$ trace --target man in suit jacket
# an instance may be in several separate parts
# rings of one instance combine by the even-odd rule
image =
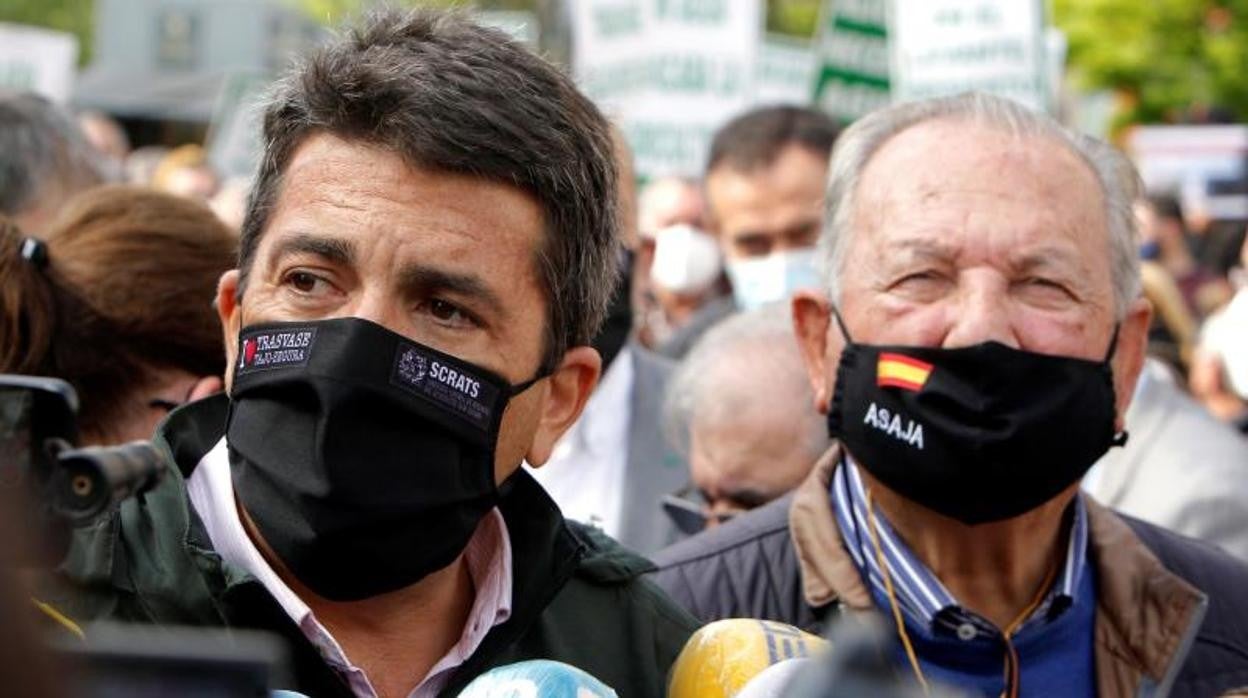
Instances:
[[[1109,451],[1085,478],[1084,488],[1101,502],[1117,510],[1186,535],[1210,542],[1243,560],[1248,560],[1248,503],[1243,494],[1248,491],[1248,441],[1211,415],[1174,385],[1163,366],[1150,360],[1138,383],[1134,399],[1125,418],[1131,436],[1125,448]]]
[[[660,512],[661,497],[687,483],[688,471],[684,459],[664,442],[659,423],[660,408],[673,363],[630,340],[611,363],[576,424],[559,440],[547,465],[531,471],[568,518],[596,526],[626,546],[647,555],[675,541],[677,534],[674,524]]]

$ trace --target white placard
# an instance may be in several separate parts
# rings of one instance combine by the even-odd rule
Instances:
[[[272,82],[273,76],[261,73],[239,72],[228,75],[224,81],[216,104],[206,140],[209,160],[224,177],[251,177],[255,172],[262,153],[262,125],[263,95]]]
[[[17,24],[0,23],[0,88],[12,91],[28,91],[38,93],[59,104],[65,104],[70,98],[78,53],[78,40],[71,34]]]
[[[815,50],[816,58],[815,99],[820,108],[829,115],[843,122],[849,122],[890,102],[890,63],[888,27],[886,21],[889,0],[824,0]]]
[[[1048,65],[1045,58],[1044,16],[1041,0],[893,0],[889,32],[892,63],[892,92],[895,101],[906,101],[976,90],[1008,97],[1037,110],[1049,109],[1051,101],[1047,85]]]
[[[806,105],[812,102],[817,62],[812,42],[781,35],[768,35],[762,43],[756,71],[753,102],[760,105],[777,104],[793,104]]]
[[[575,76],[587,93],[623,130],[633,150],[638,175],[649,178],[670,174],[700,175],[711,136],[721,124],[749,106],[760,41],[762,6],[760,0],[579,0],[572,4]]]
[[[514,39],[524,44],[532,50],[537,50],[539,46],[540,28],[537,16],[534,12],[519,10],[482,10],[474,13],[474,18],[478,23],[504,31]]]

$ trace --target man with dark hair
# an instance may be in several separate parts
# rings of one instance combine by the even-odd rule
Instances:
[[[200,401],[173,414],[157,435],[173,459],[168,478],[142,502],[128,501],[87,549],[71,553],[68,578],[78,587],[61,610],[87,617],[256,627],[282,633],[294,648],[298,690],[311,695],[453,696],[475,676],[500,664],[535,658],[556,659],[586,670],[626,696],[660,696],[668,667],[693,628],[693,621],[640,576],[651,564],[586,528],[566,521],[520,463],[541,465],[582,409],[600,374],[600,356],[588,346],[605,314],[614,279],[618,226],[615,170],[607,122],[561,73],[502,35],[449,13],[389,11],[372,15],[362,28],[325,48],[278,85],[264,115],[264,154],[242,232],[239,268],[222,276],[216,299],[228,346],[228,398]]]
[[[819,286],[813,263],[814,246],[822,222],[823,192],[829,156],[838,131],[833,120],[815,109],[792,106],[758,108],[731,121],[714,136],[704,179],[711,229],[718,237],[738,308],[747,310],[789,297],[795,289]]]
[[[0,93],[0,213],[10,218],[27,234],[41,234],[64,203],[77,193],[106,181],[99,156],[69,115],[43,97],[29,93]]]

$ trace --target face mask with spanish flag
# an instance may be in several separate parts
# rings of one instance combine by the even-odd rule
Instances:
[[[846,340],[828,419],[830,435],[842,442],[857,464],[893,491],[932,510],[970,525],[1014,518],[1045,503],[1077,481],[1111,446],[1125,444],[1126,433],[1114,434],[1115,398],[1110,361],[1116,345],[1117,328],[1105,358],[1101,362],[1022,351],[994,341],[957,349],[854,344],[837,313],[836,320]]]

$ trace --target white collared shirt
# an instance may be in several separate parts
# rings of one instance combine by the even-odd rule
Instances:
[[[629,453],[629,432],[631,421],[631,398],[634,372],[630,349],[626,346],[617,355],[588,401],[579,419],[557,443],[548,462],[540,468],[525,466],[559,506],[565,517],[596,526],[612,537],[618,537],[622,523],[622,498]]]
[[[263,557],[244,529],[236,504],[226,444],[224,437],[201,460],[187,481],[187,491],[191,503],[202,522],[215,550],[225,562],[241,569],[255,577],[273,597],[323,657],[348,683],[355,695],[364,698],[375,698],[377,694],[365,673],[351,663],[340,645],[309,608],[281,579]],[[491,628],[504,622],[510,617],[512,598],[512,554],[506,524],[499,510],[495,508],[482,520],[465,550],[465,560],[477,594],[459,641],[434,665],[408,698],[431,698],[439,692],[455,669],[474,653]]]

